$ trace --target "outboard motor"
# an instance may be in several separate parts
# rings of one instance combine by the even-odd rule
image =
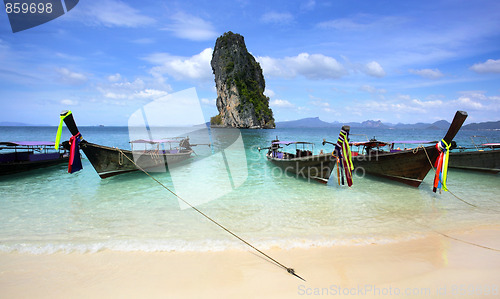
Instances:
[[[179,146],[188,150],[192,150],[191,145],[189,141],[189,137],[183,139],[179,142]]]
[[[279,141],[277,138],[276,140],[272,140],[270,149],[269,151],[271,152],[271,156],[274,157],[276,156],[276,153],[279,149],[279,144],[274,144],[274,142],[279,142]]]

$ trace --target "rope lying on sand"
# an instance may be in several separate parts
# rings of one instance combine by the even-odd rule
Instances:
[[[228,233],[250,247],[272,262],[276,265],[286,270],[290,274],[304,281],[307,281],[298,275],[293,268],[287,267],[268,255],[251,244],[247,241],[237,235],[219,223],[185,200],[178,195],[162,183],[152,176],[142,168],[126,155],[122,151],[121,149],[117,148],[124,156],[140,170],[150,177],[157,183],[187,205],[194,210]]]
[[[420,223],[413,218],[407,217],[403,217],[422,227],[424,227],[430,230],[435,233],[447,238],[467,244],[486,249],[494,251],[500,252],[500,249],[489,247],[475,243],[464,240],[454,237],[450,236],[446,234],[436,230],[432,227],[428,225]],[[389,213],[393,212],[383,207],[378,207],[383,210],[384,210]]]

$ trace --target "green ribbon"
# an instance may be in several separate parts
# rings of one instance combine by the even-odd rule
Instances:
[[[55,145],[54,145],[56,150],[60,149],[59,148],[62,131],[63,121],[65,118],[66,117],[71,114],[71,111],[69,111],[64,115],[60,115],[60,121],[57,132],[56,136]]]

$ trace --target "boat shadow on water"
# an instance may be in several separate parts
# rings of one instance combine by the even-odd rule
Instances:
[[[58,180],[61,176],[67,172],[67,164],[62,164],[47,166],[40,168],[34,169],[28,172],[21,172],[13,173],[8,175],[0,176],[0,182],[8,182],[15,181],[19,182],[19,180],[31,180],[35,179],[52,180]]]

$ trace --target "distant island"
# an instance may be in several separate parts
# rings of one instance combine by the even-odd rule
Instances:
[[[326,122],[319,119],[319,117],[313,117],[309,118],[305,118],[297,120],[289,121],[276,122],[276,128],[324,128],[333,127],[337,128],[347,124],[353,128],[371,128],[394,129],[446,129],[451,125],[447,120],[442,120],[431,123],[426,123],[404,124],[400,123],[396,124],[388,123],[383,123],[379,120],[375,121],[373,120],[369,120],[361,122],[347,122],[343,123],[335,121],[336,122]],[[500,130],[500,121],[492,122],[472,123],[462,127],[463,130]]]

